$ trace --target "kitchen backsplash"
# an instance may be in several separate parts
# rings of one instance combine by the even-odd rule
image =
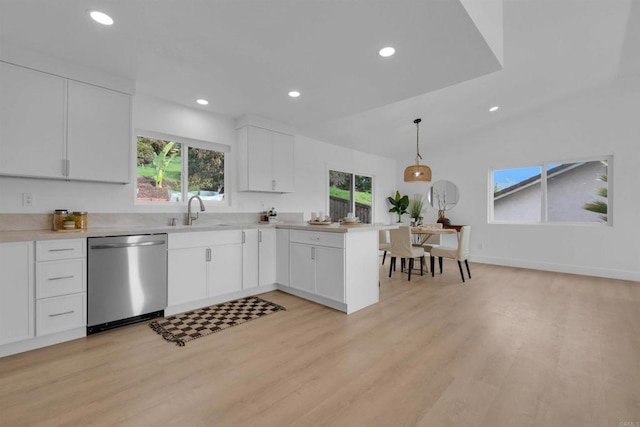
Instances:
[[[133,227],[170,225],[172,218],[177,218],[177,224],[184,224],[185,213],[126,213],[122,214],[106,213],[90,213],[88,215],[88,229],[128,226]],[[0,231],[43,230],[48,230],[52,228],[52,213],[50,214],[0,214]],[[196,225],[205,225],[249,223],[256,223],[260,221],[260,213],[212,213],[200,212]],[[278,212],[278,221],[291,222],[303,222],[303,213],[286,213]]]

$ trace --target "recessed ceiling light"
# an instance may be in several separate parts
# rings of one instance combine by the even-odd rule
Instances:
[[[496,106],[492,106],[489,110],[490,112],[494,112],[498,110],[499,108],[499,106],[495,105]]]
[[[291,97],[294,98],[300,97],[299,96],[302,94],[298,91],[293,90],[295,91],[291,91],[287,94]]]
[[[196,102],[201,105],[208,105],[209,102],[207,100],[203,99],[198,99]]]
[[[108,15],[102,12],[98,11],[90,11],[89,14],[92,19],[97,22],[103,25],[107,25],[108,26],[113,24],[114,22],[112,18]]]
[[[391,47],[384,47],[379,51],[379,55],[383,57],[389,57],[395,54],[395,48]]]

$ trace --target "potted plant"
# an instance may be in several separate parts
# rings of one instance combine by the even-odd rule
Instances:
[[[76,216],[74,215],[68,215],[64,217],[63,229],[73,229],[77,228],[75,226]]]
[[[424,204],[424,200],[422,196],[416,193],[414,197],[411,201],[410,206],[410,214],[411,218],[415,225],[419,225],[420,221],[423,216],[422,211]]]
[[[389,211],[397,214],[398,216],[398,223],[402,222],[401,215],[408,213],[407,209],[409,206],[409,198],[407,195],[401,196],[398,190],[396,193],[395,198],[391,197],[387,198],[388,202],[393,206]]]

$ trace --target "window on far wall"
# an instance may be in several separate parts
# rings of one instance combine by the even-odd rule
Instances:
[[[490,222],[523,223],[598,223],[611,224],[611,196],[609,192],[609,179],[611,172],[611,156],[583,161],[565,162],[552,162],[524,167],[491,170],[490,195]]]
[[[198,195],[205,201],[213,203],[226,203],[224,194],[225,172],[225,156],[226,146],[195,141],[184,138],[171,137],[145,132],[140,132],[137,138],[137,182],[136,201],[143,203],[184,203],[191,196]]]
[[[333,221],[337,221],[347,216],[348,212],[353,212],[356,217],[363,223],[372,223],[372,177],[345,172],[329,170],[329,214]]]

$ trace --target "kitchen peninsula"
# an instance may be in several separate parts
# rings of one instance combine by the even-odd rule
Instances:
[[[282,239],[288,239],[288,255],[289,265],[285,267],[290,275],[278,283],[278,289],[333,308],[349,314],[379,301],[378,252],[378,229],[392,227],[372,225],[330,225],[284,224],[278,226]]]

